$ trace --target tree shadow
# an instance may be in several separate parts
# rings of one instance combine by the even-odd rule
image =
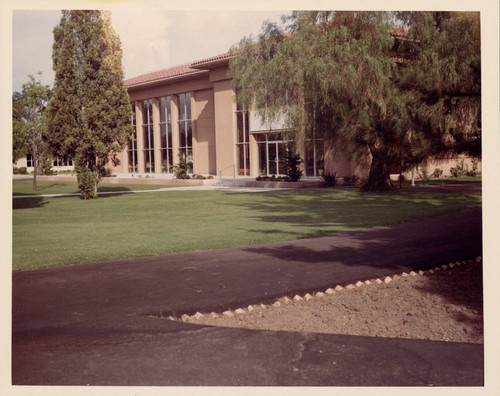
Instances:
[[[437,272],[430,276],[425,278],[425,285],[416,288],[423,293],[430,293],[441,296],[445,302],[465,308],[460,311],[452,313],[457,322],[470,325],[474,332],[479,335],[483,335],[483,277],[482,264],[474,262],[451,270]]]
[[[34,197],[24,198],[15,198],[12,200],[13,204],[12,208],[14,209],[12,210],[24,209],[39,208],[44,206],[48,203],[46,199],[45,198],[34,195],[32,196]]]

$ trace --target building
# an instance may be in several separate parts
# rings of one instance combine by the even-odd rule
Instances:
[[[134,137],[127,144],[126,150],[119,154],[120,164],[111,170],[114,174],[173,176],[173,165],[177,163],[180,155],[184,155],[192,164],[191,173],[200,175],[256,177],[263,175],[285,175],[285,157],[287,148],[286,131],[279,120],[272,125],[263,125],[256,111],[244,111],[236,107],[234,87],[228,73],[231,56],[227,53],[202,60],[138,76],[125,81],[133,109]],[[321,137],[313,135],[313,139],[299,149],[303,162],[303,173],[305,177],[319,177],[323,172],[346,176],[366,177],[369,169],[336,154],[335,149],[324,142]],[[445,177],[450,175],[449,169],[459,161],[447,162],[443,164],[435,163],[427,170],[430,176],[436,168],[442,167]],[[30,172],[30,163],[23,165],[24,160],[20,160],[16,166],[27,166]],[[467,166],[471,167],[470,159],[464,159]]]
[[[165,174],[172,173],[172,167],[178,160],[178,153],[185,155],[192,163],[193,174],[232,176],[284,175],[286,143],[284,137],[285,132],[278,121],[273,125],[263,125],[255,111],[247,112],[237,108],[231,79],[228,75],[230,54],[223,54],[203,60],[138,76],[125,81],[130,97],[134,114],[135,139],[129,142],[127,149],[121,156],[121,164],[112,171],[116,173],[142,173]],[[305,176],[320,176],[325,169],[335,170],[338,174],[353,175],[355,170],[347,160],[333,160],[333,156],[325,155],[325,148],[322,139],[313,139],[301,152]]]

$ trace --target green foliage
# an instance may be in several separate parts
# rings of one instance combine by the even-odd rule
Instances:
[[[83,172],[82,180],[85,187],[90,179],[97,184],[106,173],[106,166],[111,162],[114,166],[119,163],[117,155],[125,146],[127,139],[132,133],[132,116],[128,94],[123,82],[123,71],[121,65],[121,44],[111,25],[109,12],[91,11],[64,11],[59,25],[54,28],[53,65],[55,72],[55,84],[54,93],[46,113],[49,141],[54,154],[60,158],[72,158],[78,173]],[[90,178],[88,171],[95,175]],[[86,196],[86,192],[81,193]]]
[[[321,176],[326,187],[334,187],[337,183],[337,179],[336,172],[335,172],[332,174],[326,172],[321,175]]]
[[[435,168],[432,174],[432,177],[437,178],[441,178],[443,175],[443,170],[439,168]]]
[[[84,169],[77,170],[77,179],[78,187],[81,193],[82,199],[87,200],[97,198],[97,178],[96,174],[86,167],[82,168]]]
[[[424,164],[424,165],[420,167],[420,169],[422,176],[423,179],[428,179],[429,177],[429,171],[427,165]]]
[[[45,168],[44,165],[50,158],[46,142],[46,126],[44,122],[43,117],[45,110],[51,95],[51,91],[48,86],[43,86],[40,80],[36,80],[33,75],[29,75],[29,81],[23,84],[21,93],[15,91],[12,98],[13,112],[13,160],[15,161],[27,154],[31,154],[34,162],[34,167],[33,190],[36,190],[36,177],[38,173],[44,173]],[[37,73],[40,77],[41,72]]]
[[[478,14],[415,12],[417,13],[302,11],[283,18],[286,24],[284,28],[267,21],[256,40],[245,38],[233,52],[239,55],[230,60],[230,72],[237,92],[236,99],[241,109],[258,108],[264,122],[271,122],[278,117],[285,117],[285,127],[294,130],[299,144],[311,137],[312,132],[328,140],[336,149],[356,161],[371,160],[369,177],[363,187],[363,191],[391,189],[390,170],[392,164],[417,164],[429,157],[474,150],[480,147],[480,84],[479,21]],[[403,23],[406,30],[393,32],[395,21]]]
[[[13,174],[20,175],[26,175],[28,174],[27,169],[26,167],[13,167]]]
[[[295,150],[292,145],[286,150],[285,163],[286,175],[289,177],[290,181],[295,182],[299,181],[303,174],[302,170],[299,169],[300,165],[303,161],[300,156]]]
[[[359,183],[359,178],[355,175],[349,175],[351,176],[346,176],[342,177],[343,183],[343,185],[348,185],[346,186],[354,185],[358,183]]]
[[[188,172],[191,168],[192,166],[192,162],[188,161],[187,162],[186,156],[179,154],[178,156],[179,160],[178,163],[173,165],[173,170],[175,178],[180,179],[189,179],[191,178]]]

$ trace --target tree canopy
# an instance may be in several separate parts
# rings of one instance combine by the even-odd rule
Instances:
[[[13,93],[13,158],[14,162],[26,154],[32,155],[34,168],[33,190],[36,190],[37,173],[41,171],[41,159],[46,158],[48,153],[45,140],[45,126],[43,120],[43,114],[50,99],[51,91],[49,87],[42,85],[40,80],[36,80],[35,76],[29,75],[29,81],[23,84],[22,91]]]
[[[72,157],[77,172],[80,190],[85,199],[97,197],[97,183],[106,174],[106,167],[110,162],[117,166],[119,162],[117,155],[125,146],[127,139],[132,133],[132,116],[128,94],[123,81],[123,72],[121,62],[121,42],[111,26],[110,12],[98,11],[64,11],[59,25],[54,28],[53,65],[55,72],[55,80],[54,93],[46,113],[49,140],[54,153],[62,158]]]
[[[465,141],[475,140],[481,134],[471,130],[478,117],[477,108],[468,106],[466,99],[459,105],[455,105],[463,93],[464,81],[475,87],[471,80],[480,79],[476,72],[479,49],[462,38],[456,46],[447,42],[468,30],[475,30],[475,15],[460,16],[455,14],[418,13],[306,11],[293,13],[283,18],[284,28],[267,21],[256,41],[252,37],[244,38],[233,52],[238,55],[230,61],[230,68],[237,94],[237,101],[243,109],[260,109],[264,120],[272,121],[279,114],[285,114],[287,127],[295,131],[295,139],[299,141],[307,138],[311,130],[321,131],[331,144],[354,160],[370,162],[370,173],[363,190],[387,189],[392,187],[389,177],[391,165],[417,163],[437,153],[467,151]],[[453,95],[454,100],[444,98],[444,94]],[[447,64],[454,72],[443,69]],[[440,65],[440,73],[434,69]],[[432,41],[438,35],[439,41]]]

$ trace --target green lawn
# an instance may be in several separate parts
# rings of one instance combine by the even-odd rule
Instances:
[[[13,195],[32,195],[55,194],[79,193],[77,182],[67,181],[37,181],[37,191],[33,191],[33,180],[15,180],[13,183]],[[151,190],[168,187],[172,187],[170,185],[122,184],[100,183],[98,186],[98,192],[124,191],[147,190]]]
[[[450,193],[411,192],[371,193],[360,193],[356,191],[289,191],[262,193],[237,193],[210,191],[171,191],[101,196],[98,200],[85,201],[77,197],[44,198],[38,197],[13,199],[13,269],[25,269],[88,262],[101,260],[247,245],[325,235],[340,232],[409,221],[479,206],[481,202],[481,196]]]
[[[417,186],[434,185],[458,184],[475,183],[483,181],[481,176],[470,176],[468,177],[460,177],[454,178],[454,177],[422,180],[416,180],[415,183]],[[403,185],[407,186],[411,186],[411,181],[403,181]],[[399,186],[399,182],[397,181],[392,182],[396,187]]]

